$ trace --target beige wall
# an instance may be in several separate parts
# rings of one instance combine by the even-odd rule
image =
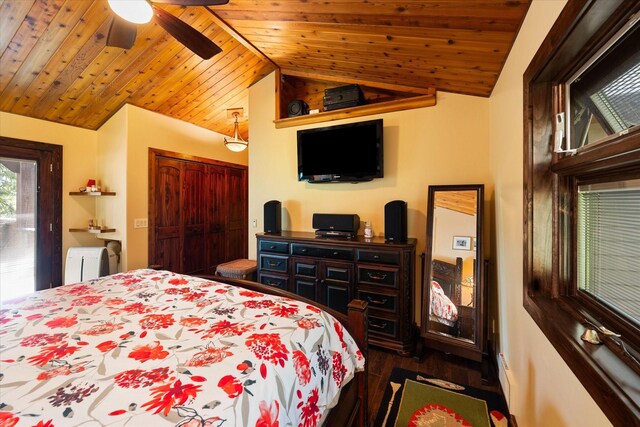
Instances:
[[[102,233],[99,238],[107,240],[118,240],[121,244],[121,249],[119,271],[127,271],[127,258],[128,252],[126,227],[127,223],[125,214],[127,205],[127,170],[128,164],[126,156],[127,127],[127,107],[121,109],[115,114],[97,132],[98,145],[97,152],[97,175],[100,179],[102,187],[107,191],[117,192],[115,196],[102,197],[98,200],[97,211],[96,215],[100,224],[116,229],[116,233]]]
[[[496,238],[495,259],[497,275],[499,321],[497,326],[501,337],[501,349],[507,357],[515,380],[511,402],[511,409],[517,416],[519,427],[547,426],[562,427],[584,426],[589,427],[603,427],[611,424],[538,328],[523,307],[523,142],[523,119],[522,76],[532,57],[565,3],[563,0],[536,0],[532,4],[516,42],[490,99],[490,160],[492,179],[495,183],[495,210]]]
[[[68,228],[87,227],[89,218],[96,218],[96,198],[70,196],[69,191],[78,191],[79,187],[85,186],[88,178],[96,178],[97,174],[96,166],[97,140],[96,132],[79,128],[2,112],[0,112],[0,136],[27,140],[63,146],[62,217],[62,241],[63,273],[65,259],[68,248],[72,246],[102,246],[103,242],[96,239],[94,235],[86,233],[70,233]]]
[[[250,108],[251,112],[250,131],[251,139],[249,157],[249,257],[255,259],[256,255],[255,233],[263,231],[263,204],[272,199],[281,200],[283,207],[283,230],[312,231],[312,213],[357,213],[363,226],[365,221],[371,222],[375,236],[384,234],[384,205],[389,201],[399,199],[408,202],[408,235],[418,239],[417,255],[425,250],[427,185],[485,183],[487,199],[493,194],[488,167],[488,99],[439,92],[437,106],[332,122],[330,125],[379,118],[384,119],[384,178],[357,184],[346,183],[312,184],[297,181],[297,156],[296,133],[298,129],[323,126],[321,124],[290,128],[276,129],[274,123],[274,74],[271,74],[250,88]],[[416,256],[416,289],[420,295],[420,261]],[[250,226],[253,219],[257,219],[257,228]]]
[[[133,106],[126,105],[98,130],[99,138],[99,149],[101,160],[108,160],[109,165],[113,167],[111,172],[105,167],[103,172],[110,182],[118,182],[126,188],[113,190],[124,192],[123,204],[114,199],[109,221],[118,224],[121,229],[118,233],[125,241],[122,263],[123,269],[145,268],[148,264],[148,228],[133,228],[135,218],[148,218],[148,148],[154,148],[244,165],[248,163],[248,152],[234,153],[227,149],[223,143],[224,135],[178,120]],[[116,170],[118,177],[113,176]]]

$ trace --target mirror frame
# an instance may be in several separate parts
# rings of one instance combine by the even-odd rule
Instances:
[[[424,346],[450,353],[472,360],[481,361],[485,352],[486,322],[486,291],[485,262],[483,258],[483,226],[484,184],[474,184],[472,185],[434,185],[428,187],[427,222],[425,257],[422,288],[421,319],[420,332]],[[476,220],[476,259],[475,263],[476,275],[476,287],[473,295],[475,311],[474,319],[476,327],[473,341],[464,340],[438,333],[429,331],[429,306],[431,287],[433,250],[434,222],[435,211],[434,206],[435,193],[446,191],[477,191]]]

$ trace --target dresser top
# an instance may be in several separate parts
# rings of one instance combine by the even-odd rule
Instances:
[[[306,241],[316,243],[321,243],[342,244],[347,245],[351,244],[368,245],[391,248],[401,248],[415,246],[417,241],[415,238],[408,238],[406,242],[398,243],[387,243],[383,237],[366,238],[360,234],[353,239],[322,237],[316,236],[314,232],[286,231],[280,233],[257,233],[256,236],[261,239],[280,240],[287,241],[291,240],[302,241]]]

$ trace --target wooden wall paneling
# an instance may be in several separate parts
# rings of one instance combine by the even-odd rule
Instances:
[[[306,73],[312,78],[393,91],[427,95],[430,88],[473,95],[489,96],[531,0],[509,2],[477,0],[381,1],[350,1],[331,2],[312,0],[269,3],[252,0],[235,0],[226,5],[206,7],[159,6],[213,40],[224,52],[203,62],[153,22],[139,25],[135,45],[129,50],[105,47],[106,36],[113,14],[106,1],[66,0],[0,0],[0,110],[96,130],[126,103],[157,112],[226,134],[234,129],[226,117],[226,109],[247,105],[247,87],[279,67],[287,74]],[[286,117],[288,103],[281,102],[282,92],[277,99],[276,118]],[[375,92],[368,97],[380,102],[391,97],[391,93]],[[247,138],[247,125],[241,125],[242,136]]]
[[[51,49],[51,45],[59,45],[65,40],[73,29],[72,25],[67,25],[68,22],[75,22],[84,15],[91,2],[76,0],[67,0],[51,21],[26,58],[20,63],[13,76],[3,68],[0,72],[0,78],[3,82],[0,86],[1,99],[0,108],[8,112],[14,106],[24,89],[29,86],[54,55],[55,50]],[[11,76],[10,81],[4,86],[4,79]],[[21,2],[27,4],[29,2]]]
[[[139,107],[150,110],[157,111],[161,104],[175,93],[181,92],[191,79],[214,64],[220,55],[215,56],[210,60],[204,60],[196,55],[192,55],[190,50],[184,47],[168,61],[163,66],[161,70],[151,80],[147,80],[144,84],[140,86],[132,98],[132,102]],[[231,40],[219,29],[209,36],[214,42],[224,50],[229,48]],[[216,28],[212,26],[207,28],[207,33]]]
[[[0,32],[0,55],[5,52],[10,42],[16,33],[35,2],[35,0],[4,0],[0,7],[0,28],[3,28]]]
[[[5,111],[10,111],[16,114],[34,116],[33,107],[39,103],[42,98],[46,96],[51,88],[62,84],[59,77],[76,55],[81,52],[85,44],[94,37],[96,32],[103,31],[108,28],[105,23],[108,17],[106,10],[107,5],[100,2],[87,2],[91,5],[79,21],[72,26],[71,31],[60,45],[54,47],[54,53],[46,64],[33,79],[31,83],[25,88],[20,86],[21,92],[19,100],[5,93],[0,96],[0,107]],[[29,70],[28,75],[34,70]]]
[[[0,60],[3,64],[0,74],[0,92],[4,90],[38,42],[40,38],[47,29],[49,23],[53,21],[64,0],[51,0],[47,8],[32,8],[27,16],[22,22],[16,34],[2,54]]]
[[[198,106],[191,114],[186,116],[198,123],[206,123],[212,116],[219,115],[226,117],[226,108],[237,108],[239,106],[232,104],[228,101],[242,94],[235,88],[240,87],[248,87],[255,83],[260,59],[252,57],[238,69],[234,75],[223,79],[227,83],[214,84],[215,93],[207,93],[207,101]],[[248,107],[248,97],[244,96],[243,106]],[[216,105],[224,108],[215,110],[210,107]]]
[[[188,121],[194,120],[197,123],[202,116],[208,113],[211,107],[209,103],[203,101],[210,98],[224,96],[234,87],[239,83],[245,81],[247,75],[251,75],[253,67],[260,62],[259,58],[246,56],[240,65],[231,72],[227,74],[218,81],[208,87],[206,91],[200,95],[198,99],[200,103],[195,103],[194,107],[189,109],[187,113],[181,115],[182,119]]]
[[[184,87],[182,91],[178,91],[169,98],[159,107],[159,111],[175,117],[191,104],[199,95],[207,90],[209,82],[214,82],[220,79],[224,74],[224,70],[228,68],[234,68],[246,60],[241,46],[235,42],[231,42],[231,46],[224,56],[220,57],[214,56],[215,64],[196,76]]]

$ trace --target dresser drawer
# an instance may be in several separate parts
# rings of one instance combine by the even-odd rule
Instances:
[[[359,250],[357,250],[357,262],[366,262],[386,264],[399,265],[400,261],[400,252],[385,251]]]
[[[344,282],[351,283],[352,273],[353,269],[348,267],[342,267],[334,265],[325,265],[324,273],[324,277],[328,280]]]
[[[296,275],[311,277],[315,278],[317,273],[317,267],[315,263],[309,263],[298,261],[294,261],[294,271]]]
[[[264,252],[287,254],[289,253],[289,242],[281,242],[273,241],[261,240],[259,244],[259,251]]]
[[[288,270],[288,258],[278,256],[260,254],[260,269],[280,272],[286,273]]]
[[[292,244],[291,254],[298,255],[323,258],[341,260],[353,260],[354,256],[353,249],[333,248],[300,244]]]
[[[265,274],[261,273],[259,278],[259,282],[266,285],[273,286],[279,288],[283,290],[288,290],[288,284],[290,278],[276,275]]]
[[[372,268],[359,265],[358,268],[358,282],[362,284],[379,285],[397,288],[398,269],[390,269],[379,267]]]
[[[387,311],[394,313],[398,312],[397,311],[397,296],[393,295],[385,295],[377,293],[364,291],[358,291],[358,298],[365,301],[369,303],[369,308]]]
[[[395,320],[386,319],[373,316],[368,316],[368,331],[375,334],[382,335],[395,338],[397,337],[397,321]]]

